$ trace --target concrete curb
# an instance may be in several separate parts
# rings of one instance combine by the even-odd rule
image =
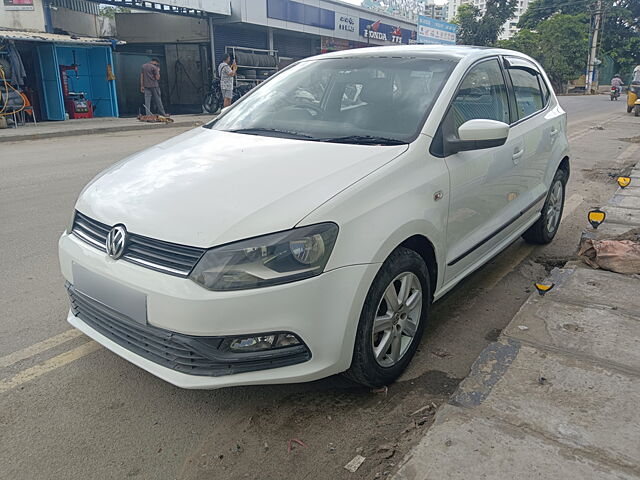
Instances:
[[[637,348],[640,337],[640,276],[591,269],[581,262],[575,261],[551,272],[546,281],[556,286],[543,296],[532,293],[496,341],[484,349],[447,403],[438,410],[433,424],[418,444],[402,460],[392,480],[466,480],[473,478],[500,480],[507,478],[563,478],[567,480],[640,480],[640,461],[637,456],[640,416],[635,399],[640,395],[640,353]],[[640,189],[619,189],[603,208],[609,215],[597,232],[591,230],[585,234],[611,237],[640,226]],[[640,184],[640,169],[636,166],[631,175],[635,184]]]
[[[196,127],[204,124],[204,121],[182,120],[184,121],[175,121],[172,123],[145,123],[141,122],[138,124],[120,125],[63,130],[54,132],[38,132],[8,136],[0,136],[0,143],[16,142],[54,138],[108,133],[138,131],[152,129],[163,128]]]

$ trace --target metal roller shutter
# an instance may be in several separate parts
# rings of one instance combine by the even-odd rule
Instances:
[[[219,64],[225,51],[225,46],[237,46],[251,48],[268,49],[268,38],[266,29],[248,28],[244,28],[236,26],[220,25],[216,25],[214,34],[215,48],[215,56],[217,64]]]
[[[320,53],[320,41],[319,37],[292,35],[280,32],[274,32],[274,48],[277,50],[280,57],[291,57],[297,59],[312,56]]]

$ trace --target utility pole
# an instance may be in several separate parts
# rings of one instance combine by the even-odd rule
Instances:
[[[590,94],[594,84],[593,79],[595,71],[597,56],[597,49],[600,31],[602,29],[603,19],[603,4],[602,0],[597,0],[596,6],[596,10],[594,14],[593,29],[589,51],[587,74],[585,85],[585,93],[586,95]]]

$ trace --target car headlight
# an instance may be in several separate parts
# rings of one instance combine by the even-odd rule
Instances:
[[[276,233],[237,242],[208,250],[202,257],[194,268],[190,276],[193,281],[210,290],[217,291],[242,290],[281,284],[316,276],[323,272],[336,241],[339,227],[333,223],[324,223]]]

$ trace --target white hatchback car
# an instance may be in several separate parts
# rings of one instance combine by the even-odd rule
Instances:
[[[60,262],[72,304],[68,322],[122,357],[179,387],[198,388],[308,381],[343,372],[356,381],[373,387],[388,384],[398,377],[414,355],[429,315],[429,305],[520,236],[533,243],[550,243],[559,227],[569,172],[566,116],[552,91],[545,73],[534,60],[513,51],[470,47],[396,46],[338,52],[299,61],[259,86],[212,122],[119,162],[95,178],[80,194],[72,224],[59,241]]]

